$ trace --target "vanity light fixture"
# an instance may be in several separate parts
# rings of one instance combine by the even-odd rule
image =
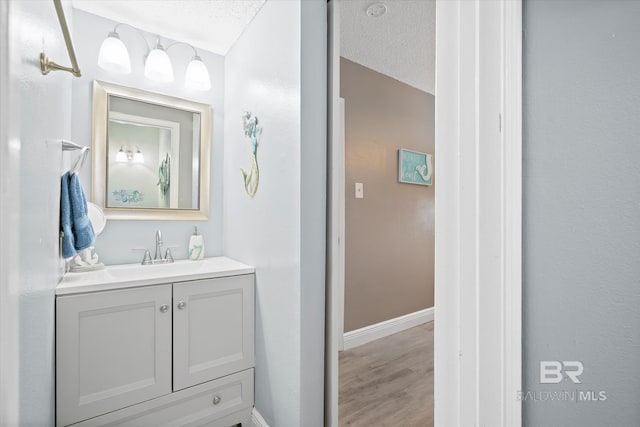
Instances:
[[[98,59],[98,65],[102,68],[108,71],[120,74],[129,74],[131,71],[131,66],[129,54],[127,48],[121,40],[118,33],[114,29],[103,42],[100,48]]]
[[[155,47],[148,53],[145,63],[144,73],[147,78],[151,80],[163,83],[168,83],[174,81],[173,67],[166,51],[160,42],[160,40],[158,40]]]
[[[185,76],[185,84],[187,88],[205,91],[211,89],[211,84],[209,74],[205,64],[197,53],[187,66]]]
[[[125,163],[130,161],[134,163],[144,163],[144,156],[138,146],[137,151],[134,153],[125,146],[123,145],[120,149],[116,155],[115,161],[118,162]]]
[[[144,76],[151,80],[162,83],[168,83],[174,80],[173,66],[167,52],[171,48],[176,45],[185,45],[194,50],[194,56],[186,68],[185,77],[185,87],[189,89],[206,91],[212,87],[208,70],[197,51],[192,45],[182,42],[174,42],[164,48],[159,39],[153,49],[149,45],[143,33],[136,28],[124,23],[118,23],[101,45],[98,57],[98,65],[108,71],[121,74],[129,74],[131,70],[130,57],[126,46],[122,41],[117,31],[118,27],[123,25],[134,29],[143,39],[147,48],[144,58]]]

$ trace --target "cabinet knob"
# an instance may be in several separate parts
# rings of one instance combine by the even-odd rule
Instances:
[[[181,301],[177,304],[177,308],[181,310],[185,308],[186,307],[186,303],[185,301]]]
[[[218,405],[221,401],[222,399],[221,397],[216,395],[213,399],[213,403],[214,405]]]
[[[160,310],[162,313],[166,313],[168,311],[169,307],[167,304],[164,304],[160,306]]]

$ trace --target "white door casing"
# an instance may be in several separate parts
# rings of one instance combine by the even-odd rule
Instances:
[[[437,2],[436,147],[438,166],[436,201],[435,332],[435,426],[481,425],[509,427],[521,425],[521,406],[515,395],[521,386],[521,40],[521,4],[519,0],[507,1],[454,0]]]
[[[328,47],[327,51],[328,77],[327,89],[328,93],[327,136],[327,193],[326,279],[325,348],[325,426],[338,427],[339,360],[338,354],[343,348],[344,312],[344,265],[345,261],[344,238],[345,209],[344,192],[345,181],[344,148],[344,102],[340,103],[340,9],[335,0],[328,3]]]

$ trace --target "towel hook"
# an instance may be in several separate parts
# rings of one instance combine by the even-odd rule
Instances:
[[[81,152],[79,156],[71,170],[70,174],[74,174],[78,172],[82,167],[86,158],[90,148],[85,146],[86,147],[83,147]]]

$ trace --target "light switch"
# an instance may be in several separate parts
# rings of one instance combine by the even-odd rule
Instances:
[[[363,183],[355,183],[355,198],[360,198],[360,199],[364,198],[363,187]]]

